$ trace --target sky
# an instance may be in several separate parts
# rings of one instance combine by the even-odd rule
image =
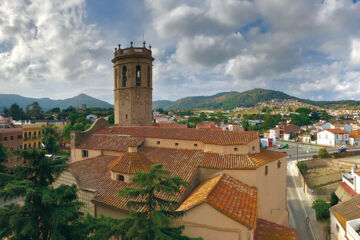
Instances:
[[[152,45],[152,49],[155,60],[153,70],[153,100],[163,99],[174,100],[187,96],[210,95],[226,91],[243,91],[255,88],[263,88],[283,91],[294,96],[316,100],[360,99],[360,1],[354,0],[137,0],[0,0],[0,93],[17,94],[29,97],[49,97],[55,99],[62,99],[75,96],[82,93],[113,103],[113,77],[112,60],[114,48],[119,44],[123,47],[128,47],[133,40],[135,46],[142,46],[143,40]]]

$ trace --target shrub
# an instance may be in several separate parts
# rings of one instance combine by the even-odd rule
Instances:
[[[327,219],[330,217],[330,213],[329,210],[330,204],[328,204],[325,200],[321,199],[318,199],[313,202],[312,207],[315,211],[316,215],[316,219],[318,220]]]
[[[308,168],[306,164],[307,163],[302,162],[298,162],[297,165],[297,166],[301,173],[307,172],[306,171]]]
[[[327,152],[326,148],[320,148],[318,152],[318,156],[321,158],[329,158],[330,156],[331,155]]]
[[[331,193],[330,206],[332,206],[336,205],[339,201],[339,199],[335,193],[336,192],[333,192]]]
[[[318,155],[314,155],[312,156],[313,158],[314,159],[318,158]]]

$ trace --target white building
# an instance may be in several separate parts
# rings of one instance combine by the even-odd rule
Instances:
[[[331,240],[360,240],[359,232],[360,228],[360,207],[359,209],[360,202],[360,196],[357,196],[345,202],[342,202],[330,208],[330,215],[331,221],[330,219],[331,227],[330,225],[331,231]]]
[[[317,130],[319,130],[332,129],[333,127],[331,123],[327,122],[318,122],[315,126]]]
[[[317,133],[317,144],[322,145],[330,146],[334,146],[347,145],[349,142],[349,132],[346,131],[342,129],[327,129]]]
[[[86,116],[86,119],[92,121],[92,122],[96,120],[98,117],[96,116],[98,115],[90,114]]]

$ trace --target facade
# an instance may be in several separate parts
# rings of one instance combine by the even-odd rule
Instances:
[[[321,145],[332,146],[336,146],[347,145],[349,142],[349,132],[346,131],[341,129],[327,129],[317,133],[317,144]]]
[[[36,148],[41,149],[42,147],[42,125],[38,124],[24,124],[26,125],[22,125],[23,135],[23,147],[22,147],[24,150],[30,148]]]
[[[145,41],[142,48],[133,47],[132,42],[130,48],[121,49],[119,44],[119,49],[115,49],[114,57],[112,61],[114,65],[114,123],[123,126],[151,126],[153,122],[152,119],[152,61],[155,59],[152,57],[151,46],[149,49],[145,47]]]
[[[83,210],[97,217],[102,215],[118,218],[127,217],[128,211],[126,206],[128,199],[119,196],[118,190],[135,185],[129,180],[139,171],[147,172],[152,164],[161,163],[171,176],[178,176],[190,184],[186,187],[181,188],[179,194],[161,196],[166,199],[178,202],[177,210],[185,211],[185,215],[176,221],[185,226],[184,233],[190,237],[202,237],[206,240],[218,239],[227,240],[237,239],[258,240],[297,239],[296,230],[288,227],[288,219],[286,189],[286,154],[267,150],[260,149],[258,132],[249,131],[223,131],[219,129],[205,128],[196,129],[192,128],[164,127],[149,126],[146,120],[152,116],[151,112],[145,117],[133,115],[126,121],[119,115],[128,113],[126,109],[132,109],[147,101],[149,96],[147,94],[141,95],[139,101],[122,101],[126,96],[121,95],[122,90],[115,90],[118,98],[117,107],[118,125],[111,126],[102,118],[96,120],[88,131],[71,133],[71,163],[68,170],[60,175],[55,184],[77,184],[79,200],[85,203]],[[130,54],[128,58],[122,57],[121,63],[128,63],[134,56]],[[130,86],[126,91],[130,94],[137,89]],[[152,59],[143,59],[146,64],[151,63]],[[150,89],[145,86],[143,90],[148,93]],[[149,51],[143,47],[138,52]],[[126,105],[123,111],[121,104]]]
[[[6,118],[4,118],[0,120],[0,143],[5,147],[8,152],[10,152],[22,149],[22,144],[23,140],[22,135],[22,128],[18,126],[12,124],[12,119]],[[15,164],[20,164],[20,159],[16,156],[10,156],[7,162],[3,163],[4,166],[8,168],[12,168]]]
[[[351,172],[342,174],[342,181],[340,182],[338,187],[335,193],[338,196],[339,200],[343,202],[348,200],[354,197],[355,196],[360,195],[360,172],[358,171],[354,171],[354,168],[352,168]]]

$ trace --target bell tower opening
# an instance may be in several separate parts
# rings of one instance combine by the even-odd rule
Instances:
[[[147,48],[144,41],[143,43],[143,47],[134,47],[132,41],[129,48],[121,48],[121,44],[115,49],[113,61],[114,66],[114,119],[116,125],[125,126],[150,126],[153,124],[152,117],[152,63],[154,59],[152,56],[151,45]]]

